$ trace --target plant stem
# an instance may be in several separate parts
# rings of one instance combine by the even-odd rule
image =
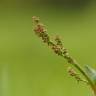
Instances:
[[[69,63],[75,67],[86,79],[91,87],[93,92],[94,92],[94,96],[96,96],[96,88],[93,83],[91,79],[90,78],[83,69],[84,68],[81,68],[80,64],[78,64],[76,60],[73,60],[73,58],[69,57],[71,61],[70,63],[69,61]],[[64,56],[63,57],[66,59]],[[68,61],[68,59],[66,60]]]

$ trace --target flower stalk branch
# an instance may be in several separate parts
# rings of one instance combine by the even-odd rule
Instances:
[[[33,23],[35,28],[34,29],[35,34],[42,39],[42,41],[48,45],[53,51],[53,52],[59,56],[61,56],[65,59],[66,59],[68,63],[72,65],[84,76],[86,80],[85,80],[80,77],[79,78],[79,74],[78,76],[77,73],[72,69],[74,68],[71,68],[67,71],[69,72],[71,76],[76,77],[74,78],[78,81],[82,81],[88,83],[92,89],[94,93],[94,96],[96,96],[96,87],[90,77],[80,65],[81,64],[76,63],[78,62],[70,56],[68,50],[64,47],[62,42],[60,38],[58,37],[60,36],[56,36],[56,39],[55,37],[54,42],[52,41],[50,37],[47,33],[47,31],[44,24],[41,23],[39,17],[34,16],[32,17]]]

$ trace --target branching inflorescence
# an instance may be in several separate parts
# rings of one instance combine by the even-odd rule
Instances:
[[[70,56],[68,50],[64,47],[62,42],[59,36],[56,36],[54,40],[56,42],[53,42],[48,34],[44,24],[41,23],[39,17],[33,16],[32,18],[34,25],[35,28],[34,29],[35,34],[42,39],[42,41],[48,45],[54,52],[56,54],[59,56],[61,56],[66,59],[68,63],[74,66],[85,78],[86,79],[82,79],[76,71],[71,67],[68,68],[68,73],[78,81],[82,81],[86,83],[91,86],[92,90],[93,90],[95,95],[96,95],[96,86],[94,86],[94,84],[91,79],[85,71],[86,70],[83,70],[79,64],[78,65],[77,61]]]

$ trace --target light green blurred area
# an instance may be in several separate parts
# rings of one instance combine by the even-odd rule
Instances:
[[[36,37],[33,31],[32,30],[33,26],[32,25],[32,21],[31,17],[35,15],[40,17],[42,22],[45,24],[48,30],[49,35],[53,35],[53,39],[55,35],[59,35],[61,36],[63,41],[64,41],[64,45],[69,51],[72,56],[77,59],[79,63],[83,66],[87,64],[92,66],[92,67],[96,68],[96,61],[95,57],[96,53],[96,43],[95,45],[96,37],[96,10],[94,2],[89,4],[89,5],[82,9],[63,8],[65,6],[59,6],[55,5],[55,1],[53,5],[48,3],[42,3],[43,1],[40,4],[40,0],[34,0],[32,1],[28,0],[22,1],[24,0],[13,0],[15,1],[9,0],[2,0],[4,1],[0,1],[0,96],[91,96],[91,92],[89,87],[85,84],[81,83],[78,84],[75,79],[70,77],[67,72],[67,62],[61,58],[57,56],[48,48],[46,44],[43,44],[40,40],[40,38]]]

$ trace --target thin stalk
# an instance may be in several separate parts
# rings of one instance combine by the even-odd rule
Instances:
[[[93,83],[91,79],[90,78],[82,68],[80,65],[80,63],[79,65],[75,59],[74,61],[71,57],[70,59],[73,61],[69,62],[69,63],[75,67],[86,79],[91,87],[93,92],[94,92],[94,96],[96,96],[96,88]]]

